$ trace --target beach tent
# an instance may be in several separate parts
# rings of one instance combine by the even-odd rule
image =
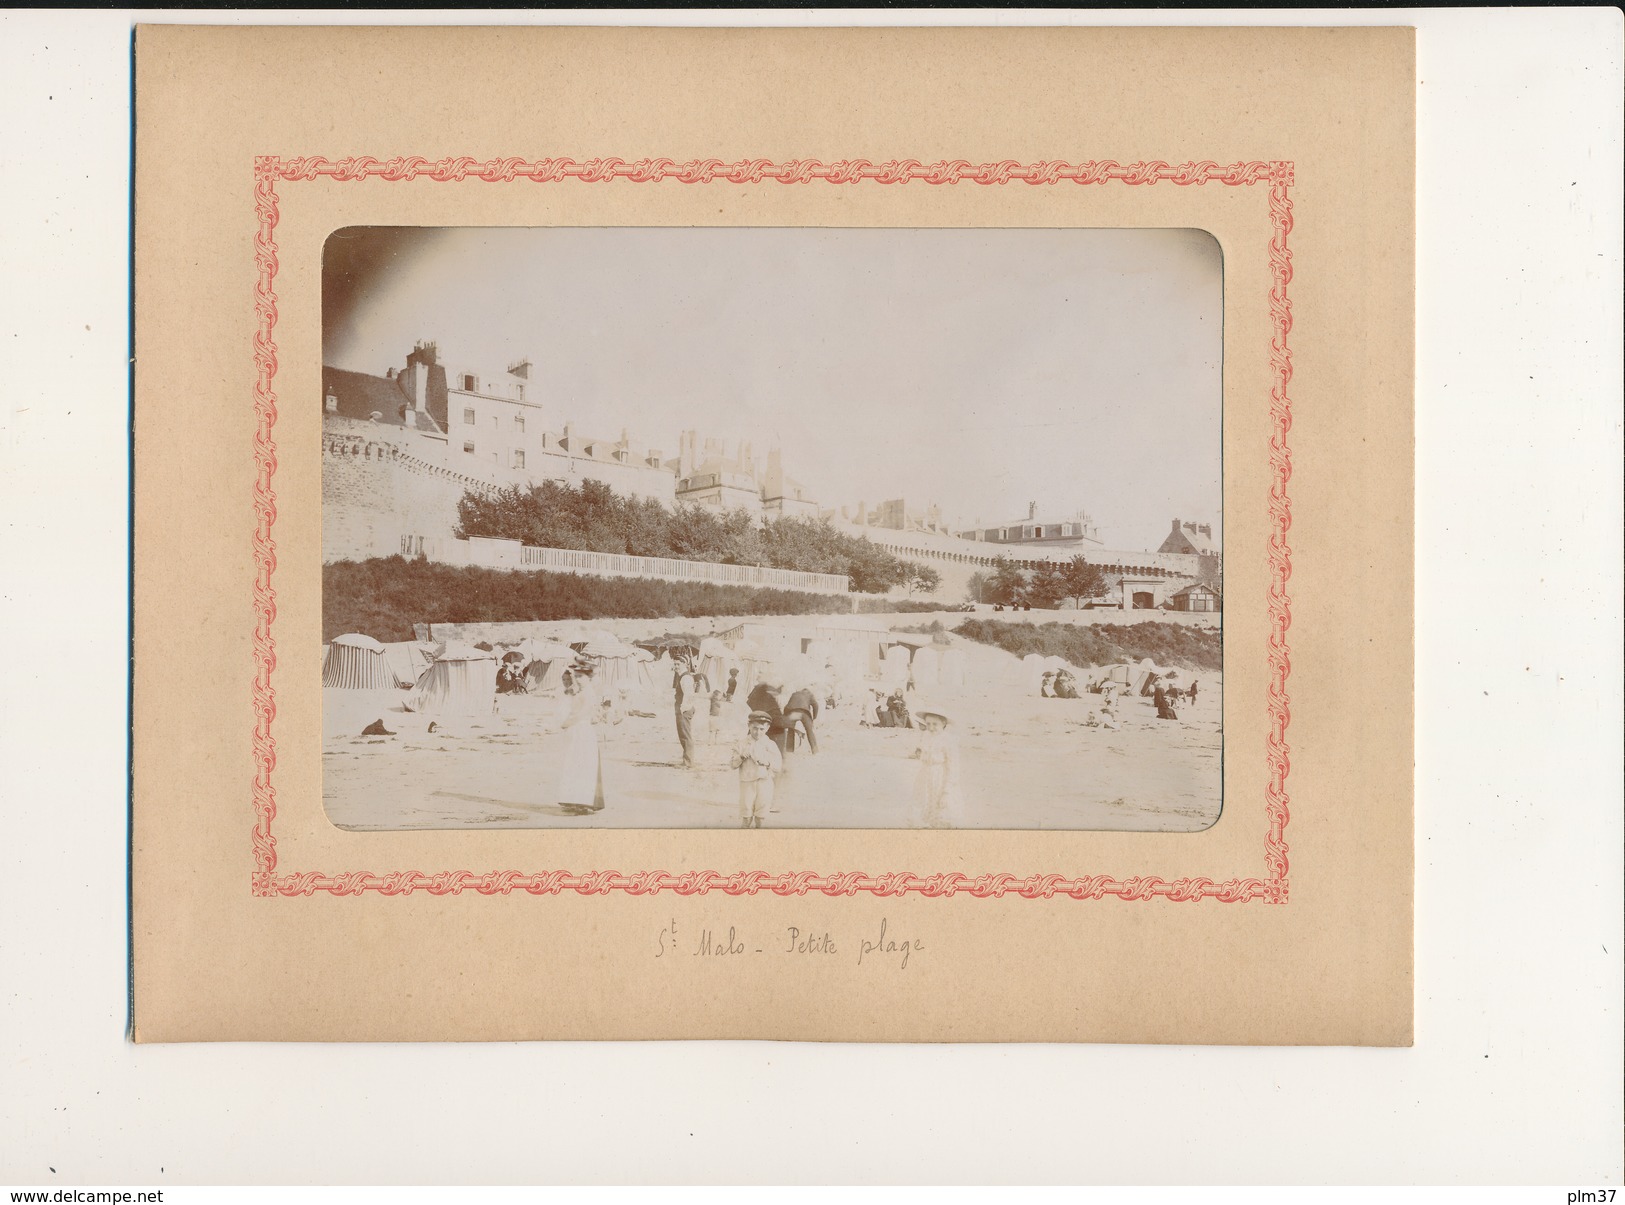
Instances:
[[[755,685],[767,678],[777,678],[779,673],[776,663],[776,650],[764,647],[752,641],[744,641],[733,649],[736,664],[739,671],[738,687],[735,698],[748,695]],[[725,688],[726,680],[725,674],[722,680]]]
[[[324,661],[322,683],[324,687],[360,690],[382,690],[398,687],[397,679],[383,644],[368,636],[357,634],[346,634],[335,638],[330,644]]]
[[[435,662],[426,669],[406,703],[408,710],[430,714],[451,715],[489,715],[494,711],[497,660],[494,654],[465,644],[450,643],[444,648]]]
[[[715,688],[726,689],[729,671],[739,668],[740,662],[733,649],[715,637],[707,637],[700,643],[698,668]]]
[[[428,666],[435,660],[438,646],[424,642],[404,641],[383,644],[384,656],[395,678],[394,686],[409,687],[414,685]]]
[[[644,663],[637,656],[639,651],[632,646],[599,639],[588,642],[581,652],[592,661],[594,667],[593,680],[602,690],[648,686],[653,683]]]
[[[563,670],[569,667],[575,661],[575,653],[569,646],[556,641],[533,637],[528,637],[512,647],[511,651],[520,653],[526,661],[525,674],[529,689],[547,688],[557,685],[561,678]]]

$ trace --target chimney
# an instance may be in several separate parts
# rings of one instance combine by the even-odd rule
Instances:
[[[1207,524],[1203,524],[1197,528],[1199,533],[1206,537],[1211,538],[1211,525]]]
[[[1176,518],[1172,522],[1172,535],[1182,535],[1180,519]]]
[[[1029,508],[1028,519],[1032,520],[1036,518],[1036,502],[1029,502]]]
[[[529,358],[525,357],[514,364],[509,366],[507,370],[509,375],[522,379],[527,381],[532,364]]]

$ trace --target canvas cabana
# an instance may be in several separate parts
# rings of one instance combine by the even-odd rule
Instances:
[[[725,689],[729,671],[740,668],[740,662],[734,650],[715,637],[707,637],[700,643],[698,666],[699,670],[713,686]]]
[[[384,655],[395,677],[395,686],[406,688],[414,686],[424,671],[436,658],[437,646],[431,643],[414,641],[383,643]]]
[[[324,687],[352,690],[384,690],[397,688],[398,681],[384,645],[372,638],[361,634],[347,634],[336,637],[329,646],[324,660],[322,682]]]
[[[494,711],[497,659],[493,653],[462,644],[448,644],[433,664],[426,669],[406,703],[408,710],[428,714],[477,716],[490,714]]]

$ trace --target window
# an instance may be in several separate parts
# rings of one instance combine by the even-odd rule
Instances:
[[[516,385],[516,395],[517,399],[523,401],[525,396],[525,385],[522,383]]]
[[[499,416],[494,414],[492,416],[492,421],[493,429],[499,428]]]
[[[476,417],[475,410],[471,407],[463,409],[463,420],[466,425],[472,425],[476,423]]]
[[[512,467],[516,469],[525,469],[525,454],[523,450],[513,450],[513,463]]]
[[[462,378],[462,387],[464,391],[471,392],[477,392],[477,378],[472,374],[464,374]]]
[[[329,413],[336,413],[338,408],[338,399],[334,393],[330,392],[326,395],[325,402],[325,410]]]
[[[523,415],[515,415],[514,422],[516,432],[523,434],[525,431],[525,420]]]
[[[473,454],[475,451],[475,444],[471,441],[465,441],[463,447],[464,453]]]

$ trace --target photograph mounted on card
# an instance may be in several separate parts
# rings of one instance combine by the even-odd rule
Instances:
[[[143,28],[137,36],[134,1029],[137,1040],[658,1038],[1406,1044],[1411,1018],[1410,587],[1413,50],[1407,30],[794,31]],[[420,54],[445,66],[405,108],[380,84],[334,81],[324,63],[383,64]],[[936,63],[1028,66],[993,99]],[[222,100],[245,81],[280,101],[252,118]],[[476,98],[455,87],[458,64],[479,62],[494,86]],[[799,63],[804,70],[720,73],[722,62]],[[1152,88],[1137,68],[1154,61],[1182,68]]]

